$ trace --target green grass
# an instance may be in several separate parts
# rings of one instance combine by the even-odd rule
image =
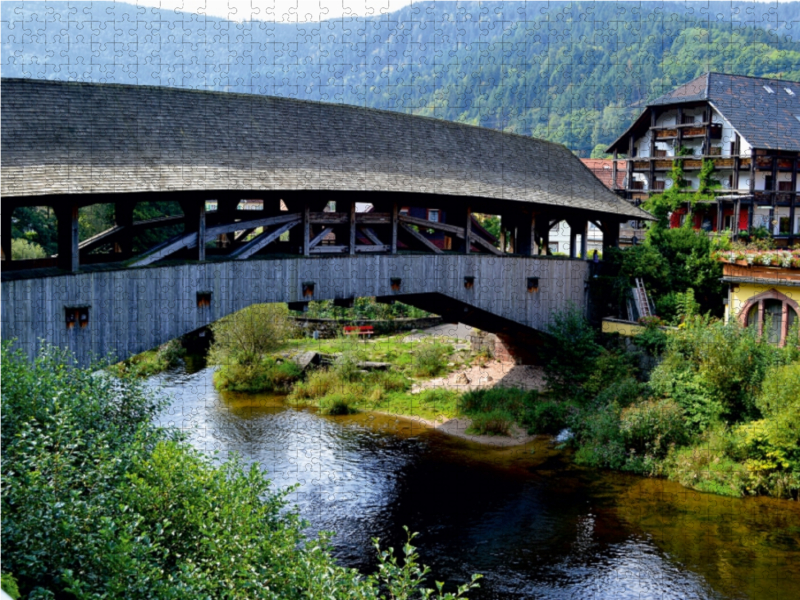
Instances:
[[[177,338],[157,348],[143,352],[110,367],[118,376],[131,375],[140,378],[149,377],[165,371],[178,365],[185,355],[185,351]]]

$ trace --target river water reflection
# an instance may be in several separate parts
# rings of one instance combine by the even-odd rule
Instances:
[[[190,373],[179,369],[150,380],[172,398],[160,421],[186,430],[195,446],[223,458],[234,451],[266,468],[276,488],[299,484],[290,498],[310,525],[309,534],[322,530],[335,530],[334,551],[340,562],[369,572],[375,568],[371,537],[380,537],[384,545],[398,546],[404,541],[402,525],[422,533],[416,540],[423,561],[430,566],[436,577],[452,584],[467,581],[473,572],[483,573],[482,589],[470,598],[572,598],[607,599],[760,598],[776,600],[800,597],[800,508],[797,503],[767,499],[730,499],[690,491],[670,482],[580,469],[543,441],[531,446],[508,449],[489,449],[427,430],[412,422],[376,415],[324,417],[312,411],[287,408],[279,396],[221,394],[212,387],[212,369]]]

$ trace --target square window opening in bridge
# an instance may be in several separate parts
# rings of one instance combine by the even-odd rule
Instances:
[[[401,287],[402,279],[400,278],[390,278],[390,283],[392,292],[393,291],[399,291]]]
[[[527,291],[530,293],[538,292],[539,286],[539,277],[527,277]]]
[[[464,279],[464,287],[467,289],[472,289],[474,286],[475,277],[473,276],[465,276]]]
[[[315,288],[315,282],[302,282],[302,293],[303,297],[313,297]]]
[[[210,307],[211,303],[212,292],[208,291],[199,291],[196,295],[197,308]]]
[[[67,329],[73,329],[77,323],[82,328],[88,327],[89,321],[89,306],[83,306],[69,307],[65,306],[65,322]]]

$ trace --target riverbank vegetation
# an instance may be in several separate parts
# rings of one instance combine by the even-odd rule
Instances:
[[[458,394],[448,390],[428,390],[411,395],[412,377],[433,377],[448,370],[448,360],[454,351],[451,345],[426,340],[404,342],[399,338],[385,338],[366,343],[351,339],[325,340],[324,350],[339,351],[331,354],[336,357],[330,366],[310,371],[304,380],[295,384],[288,398],[291,404],[316,406],[325,414],[347,414],[361,410],[368,410],[410,415],[430,419],[455,416],[458,412]],[[381,368],[373,369],[376,364]]]
[[[187,353],[178,339],[166,343],[153,350],[147,351],[134,356],[111,367],[111,370],[119,376],[149,377],[177,366]]]
[[[639,368],[636,354],[617,347],[614,339],[595,340],[588,323],[574,332],[555,331],[555,345],[548,354],[562,367],[554,374],[559,377],[569,363],[582,365],[583,373],[560,398],[568,407],[563,423],[572,429],[576,461],[587,466],[617,469],[647,475],[662,475],[698,490],[727,495],[764,494],[797,498],[800,486],[800,351],[795,343],[781,349],[758,338],[754,330],[700,316],[686,316],[681,327],[663,336],[663,353],[650,373]],[[576,356],[571,338],[583,342],[583,356]]]
[[[404,545],[402,559],[376,545],[378,572],[367,577],[336,564],[330,555],[328,534],[311,540],[303,536],[304,522],[286,505],[288,490],[276,491],[256,464],[247,468],[238,458],[217,465],[183,441],[176,431],[155,426],[153,418],[164,405],[132,377],[118,378],[107,373],[68,367],[70,356],[62,351],[44,350],[32,364],[24,354],[2,347],[3,380],[2,395],[2,501],[3,587],[30,599],[69,597],[90,599],[141,596],[160,598],[369,599],[384,598],[457,598],[476,586],[475,579],[452,594],[424,589],[430,571],[419,563],[417,554],[410,542]]]

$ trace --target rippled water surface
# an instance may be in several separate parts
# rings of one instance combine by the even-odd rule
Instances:
[[[579,469],[543,441],[530,446],[498,450],[478,446],[431,431],[409,421],[374,415],[323,417],[310,410],[286,408],[280,396],[221,394],[213,389],[211,368],[192,374],[179,370],[151,380],[172,397],[161,421],[186,430],[195,446],[223,457],[233,450],[265,467],[276,487],[299,485],[290,498],[310,525],[309,532],[335,530],[334,547],[339,562],[368,572],[374,568],[373,536],[396,547],[404,541],[403,525],[422,533],[416,541],[423,560],[438,578],[452,585],[468,580],[473,572],[483,573],[482,589],[470,598],[566,598],[611,599],[757,598],[780,600],[800,597],[800,509],[797,503],[759,498],[740,500],[697,493],[665,481]]]

